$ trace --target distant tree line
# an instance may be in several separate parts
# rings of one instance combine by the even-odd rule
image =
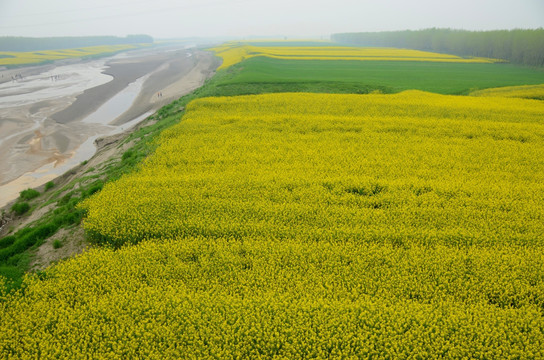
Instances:
[[[484,57],[507,60],[512,63],[540,67],[544,66],[544,28],[524,30],[471,31],[433,28],[414,31],[409,30],[403,31],[347,33],[333,34],[331,39],[338,43],[361,46],[406,48],[465,56]]]
[[[70,37],[54,37],[42,38],[20,37],[0,37],[0,51],[34,51],[75,48],[93,46],[126,44],[145,43],[153,43],[153,38],[148,35],[129,35],[125,37],[104,36]]]

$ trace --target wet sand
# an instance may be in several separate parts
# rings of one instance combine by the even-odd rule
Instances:
[[[12,68],[8,69],[9,68],[4,68],[0,69],[0,84],[12,81],[12,77],[20,75],[25,78],[29,76],[37,75],[52,69],[62,63],[60,62],[55,65],[51,64],[32,66]],[[68,63],[75,60],[71,59],[63,63]]]
[[[65,67],[48,65],[31,68],[20,84],[5,83],[1,86],[10,86],[7,90],[0,87],[0,181],[0,207],[17,197],[19,191],[29,187],[36,187],[61,174],[58,170],[66,171],[67,164],[88,159],[94,154],[94,146],[90,146],[96,138],[126,129],[122,124],[132,125],[131,120],[149,114],[160,107],[200,86],[214,71],[218,64],[216,59],[209,53],[196,50],[179,49],[166,51],[160,48],[119,54],[111,58],[86,62],[72,63]],[[118,104],[121,112],[103,112],[100,121],[93,120],[92,115],[104,110],[107,104],[122,96],[131,103]],[[87,83],[83,81],[70,81],[78,78],[77,70],[83,65],[91,70],[86,76],[95,79]],[[57,69],[70,69],[74,73],[59,75],[59,84],[49,78]],[[130,94],[129,89],[139,81],[138,94]],[[29,92],[15,96],[26,85]],[[39,87],[48,82],[51,89]],[[79,88],[73,87],[73,83],[84,85]],[[8,72],[3,69],[4,79]],[[156,96],[161,90],[163,97]],[[99,79],[93,72],[103,77]]]
[[[86,90],[81,94],[77,96],[75,102],[65,109],[56,113],[51,117],[57,122],[63,124],[80,120],[97,110],[102,104],[136,80],[141,77],[153,71],[159,67],[165,59],[161,56],[153,56],[151,57],[138,58],[139,61],[135,62],[111,61],[107,63],[108,68],[102,73],[112,76],[113,80],[107,83]]]

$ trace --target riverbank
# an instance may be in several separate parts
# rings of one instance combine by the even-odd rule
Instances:
[[[0,207],[5,205],[16,198],[21,190],[38,186],[58,176],[70,168],[91,157],[95,151],[93,142],[96,138],[126,130],[132,120],[147,116],[162,106],[200,86],[214,72],[217,60],[209,53],[193,49],[147,49],[140,51],[120,54],[111,58],[52,67],[48,65],[41,70],[32,68],[33,75],[24,76],[20,84],[5,84],[1,88],[3,105],[0,114],[0,150],[4,155],[0,161]],[[125,99],[115,107],[126,110],[116,113],[102,111],[100,121],[91,119],[92,114],[97,114],[110,101],[117,97]],[[131,86],[140,81],[137,93],[128,94]],[[21,92],[20,87],[26,87],[27,92]],[[53,94],[49,98],[42,94]]]

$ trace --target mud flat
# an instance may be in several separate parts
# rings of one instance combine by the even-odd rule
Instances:
[[[162,106],[202,85],[218,65],[212,54],[194,49],[167,49],[156,48],[120,54],[113,57],[99,60],[64,63],[56,66],[49,65],[22,70],[20,78],[0,83],[0,153],[4,155],[0,159],[0,208],[15,199],[21,190],[41,185],[55,178],[79,163],[92,157],[96,150],[94,139],[127,130]],[[5,79],[14,70],[2,70]]]

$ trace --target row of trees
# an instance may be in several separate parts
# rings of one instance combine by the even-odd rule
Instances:
[[[471,31],[433,28],[414,31],[409,30],[403,31],[379,32],[345,33],[336,34],[332,35],[332,40],[343,44],[363,46],[407,48],[466,56],[484,57],[507,60],[512,63],[533,66],[544,66],[544,28],[524,30]]]
[[[71,37],[29,38],[31,37],[0,37],[0,51],[35,51],[46,50],[63,49],[85,47],[92,46],[125,44],[146,43],[153,43],[153,38],[148,35],[129,35],[125,37],[105,36]]]

